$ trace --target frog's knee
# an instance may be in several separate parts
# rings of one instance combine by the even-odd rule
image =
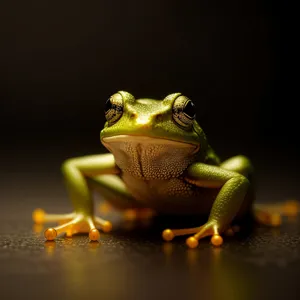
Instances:
[[[249,166],[251,166],[251,163],[249,158],[243,155],[238,155],[233,158],[239,162],[239,164]]]
[[[247,190],[248,190],[249,186],[250,186],[250,182],[247,177],[241,174],[237,174],[237,175],[230,179],[232,185],[235,186],[236,189]]]
[[[252,173],[253,173],[253,169],[251,161],[246,156],[242,155],[237,155],[239,156],[235,156],[225,161],[221,164],[221,167],[225,169],[237,172],[247,177]]]
[[[61,168],[62,173],[65,174],[69,173],[72,169],[76,168],[76,160],[78,159],[74,158],[71,158],[67,159],[62,163]]]

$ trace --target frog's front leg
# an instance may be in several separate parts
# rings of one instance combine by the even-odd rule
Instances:
[[[230,223],[237,214],[243,202],[250,183],[247,178],[243,175],[234,171],[227,170],[223,168],[202,163],[195,163],[188,168],[186,175],[186,180],[190,183],[203,188],[216,188],[220,189],[218,194],[214,202],[207,222],[202,227],[177,230],[171,231],[173,230],[168,229],[163,232],[163,236],[165,240],[171,240],[175,235],[196,234],[187,239],[187,245],[192,248],[197,247],[199,238],[200,239],[207,236],[212,236],[211,242],[216,246],[222,245],[222,238],[220,234],[229,227]]]
[[[68,159],[62,166],[62,170],[68,191],[75,210],[76,211],[70,214],[54,215],[46,214],[41,210],[36,210],[33,214],[33,218],[36,223],[54,222],[58,222],[62,225],[52,228],[48,228],[45,232],[45,236],[47,240],[54,240],[58,234],[66,232],[69,237],[76,233],[86,232],[89,233],[90,240],[98,240],[100,235],[97,227],[99,227],[105,232],[110,231],[112,226],[110,222],[98,217],[94,216],[94,206],[88,179],[94,179],[99,181],[99,176],[103,176],[102,180],[103,184],[107,181],[108,190],[112,180],[106,180],[105,176],[112,174],[118,174],[119,172],[118,168],[116,167],[114,158],[112,154],[103,154],[101,155],[93,155],[84,157]],[[115,184],[114,189],[115,193],[122,194],[126,199],[127,194],[124,190],[124,186]]]

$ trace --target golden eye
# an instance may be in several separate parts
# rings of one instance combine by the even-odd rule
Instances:
[[[196,112],[194,103],[188,98],[185,96],[178,96],[180,97],[176,98],[173,104],[173,119],[181,126],[185,128],[191,128],[191,127],[196,116]]]
[[[111,125],[118,121],[122,115],[123,113],[123,100],[121,94],[117,93],[113,95],[106,101],[105,106],[105,117],[109,124]]]

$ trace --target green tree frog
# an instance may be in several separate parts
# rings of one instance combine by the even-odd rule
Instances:
[[[110,222],[94,214],[92,191],[95,187],[111,205],[119,209],[150,209],[159,214],[178,215],[197,215],[206,216],[207,222],[195,228],[177,229],[165,229],[162,234],[164,240],[169,241],[178,235],[190,235],[185,242],[191,248],[197,247],[199,239],[210,236],[212,245],[219,246],[223,243],[222,234],[230,227],[233,220],[241,218],[253,211],[253,193],[251,187],[252,164],[247,157],[239,155],[222,162],[209,144],[205,134],[195,119],[195,105],[189,98],[179,93],[170,94],[162,100],[144,99],[136,99],[129,92],[119,91],[107,100],[105,108],[106,123],[100,134],[101,141],[110,153],[67,159],[62,166],[62,171],[74,209],[74,213],[58,215],[47,214],[41,209],[34,211],[33,218],[36,223],[56,221],[62,225],[45,230],[46,240],[54,240],[58,234],[65,233],[69,236],[79,232],[87,232],[91,241],[99,240],[100,234],[98,228],[107,233],[113,228]],[[273,223],[280,223],[278,216],[263,213],[264,220],[270,220],[270,215]]]

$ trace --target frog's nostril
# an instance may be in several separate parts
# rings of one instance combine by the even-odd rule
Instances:
[[[133,119],[137,117],[137,114],[135,113],[131,113],[129,117],[131,118],[129,119]]]
[[[155,117],[156,122],[161,122],[163,119],[163,115],[161,114],[157,114]]]

